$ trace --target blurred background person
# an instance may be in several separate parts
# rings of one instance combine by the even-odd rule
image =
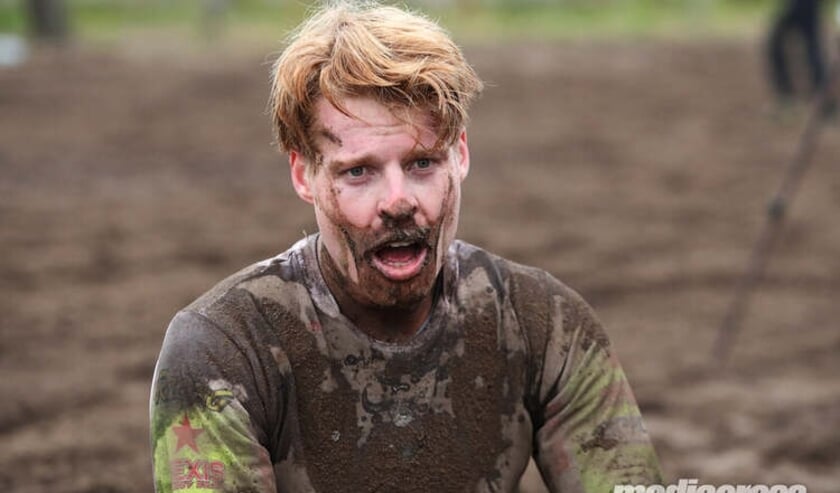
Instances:
[[[826,69],[825,54],[822,44],[822,33],[820,17],[820,0],[784,0],[770,30],[767,45],[771,81],[775,94],[778,109],[783,112],[787,111],[796,99],[796,90],[791,68],[798,66],[793,62],[792,55],[805,56],[810,80],[810,95],[817,94],[826,83]],[[837,113],[834,101],[825,104],[823,111],[826,116],[832,116]]]

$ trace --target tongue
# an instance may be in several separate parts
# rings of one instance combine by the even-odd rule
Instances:
[[[403,247],[385,247],[376,254],[383,263],[397,264],[410,262],[416,256],[416,248],[413,246],[405,246]]]

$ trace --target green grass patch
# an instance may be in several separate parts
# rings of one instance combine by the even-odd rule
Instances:
[[[685,37],[695,36],[750,35],[762,27],[769,13],[764,2],[726,2],[710,0],[692,1],[617,0],[613,1],[571,2],[548,5],[528,5],[515,8],[510,6],[493,9],[455,9],[431,12],[457,36],[475,39],[500,38],[552,39],[558,38]]]
[[[750,35],[765,25],[775,6],[770,0],[525,0],[453,1],[447,8],[423,8],[416,2],[407,4],[437,19],[460,39],[483,40],[518,38],[538,39],[569,38]],[[304,17],[311,2],[284,0],[228,0],[228,10],[216,17],[208,14],[209,0],[68,0],[72,31],[79,39],[108,40],[117,39],[126,33],[161,30],[182,32],[187,36],[199,37],[218,32],[270,40],[280,39]],[[24,0],[0,0],[0,32],[25,32]]]

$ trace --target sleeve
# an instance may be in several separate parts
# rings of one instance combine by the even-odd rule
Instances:
[[[168,493],[183,490],[202,493],[231,492],[276,493],[275,480],[270,455],[264,444],[267,438],[259,390],[266,382],[259,382],[261,373],[253,371],[254,359],[226,333],[204,316],[191,312],[181,312],[174,318],[167,331],[155,371],[150,402],[151,435],[155,489],[157,493]]]
[[[627,484],[638,485],[662,484],[662,478],[657,458],[627,379],[604,331],[590,306],[570,289],[563,287],[549,304],[555,315],[544,338],[544,351],[540,367],[535,454],[535,460],[547,485],[552,492],[609,493],[617,485]]]

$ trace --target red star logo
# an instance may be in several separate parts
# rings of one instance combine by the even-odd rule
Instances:
[[[184,417],[179,426],[173,426],[173,431],[177,437],[177,442],[175,452],[179,451],[183,446],[188,446],[198,453],[198,448],[194,440],[205,430],[198,428],[192,428],[188,417],[185,413]]]

